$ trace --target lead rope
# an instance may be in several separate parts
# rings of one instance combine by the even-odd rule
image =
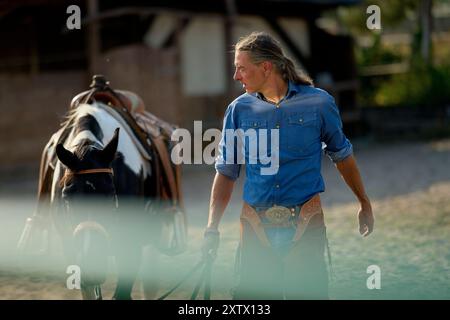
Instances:
[[[333,281],[335,277],[333,268],[332,263],[330,250],[329,245],[328,238],[325,230],[325,237],[327,253],[329,265],[329,275],[330,281]]]
[[[205,281],[204,296],[204,300],[210,300],[211,288],[211,281],[212,269],[212,265],[213,261],[209,259],[207,260],[205,267]]]
[[[205,266],[195,287],[191,295],[190,300],[195,300],[200,290],[200,289],[204,282],[206,283],[206,276],[208,272],[207,262],[205,262]],[[205,296],[206,294],[206,286],[205,288]]]
[[[204,288],[204,300],[210,300],[211,284],[211,275],[213,259],[209,255],[207,258],[203,258],[173,287],[160,297],[156,300],[163,300],[172,293],[197,271],[204,264],[204,268],[201,274],[191,295],[190,300],[195,300],[204,282],[205,285]]]
[[[173,292],[182,284],[195,273],[198,269],[200,267],[206,262],[203,259],[197,263],[175,286],[169,290],[167,292],[157,299],[158,300],[163,300]]]

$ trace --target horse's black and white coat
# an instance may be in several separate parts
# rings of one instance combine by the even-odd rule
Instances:
[[[137,182],[143,179],[151,178],[151,170],[149,162],[143,158],[139,150],[125,128],[114,118],[102,108],[97,107],[96,103],[90,105],[86,104],[80,105],[70,117],[74,117],[72,129],[70,135],[64,143],[64,147],[68,150],[73,152],[77,147],[84,143],[91,142],[93,146],[102,148],[113,136],[116,128],[120,129],[120,136],[117,149],[117,158],[114,160],[113,167],[117,167],[118,171],[116,177],[118,183],[116,191],[121,195],[136,195],[144,190],[139,190]],[[59,161],[55,168],[55,177],[61,177],[64,173],[64,169]],[[57,195],[57,189],[58,181],[53,180],[52,189],[52,198]]]
[[[106,270],[97,270],[106,268],[108,253],[115,256],[119,274],[118,284],[114,295],[115,299],[129,299],[140,263],[142,247],[155,239],[158,230],[157,223],[146,211],[146,207],[155,195],[155,180],[152,174],[151,162],[143,158],[128,131],[100,105],[95,103],[81,105],[70,114],[71,131],[66,140],[55,148],[58,158],[53,176],[51,196],[53,219],[62,239],[66,255],[70,260],[80,264],[87,270],[82,277],[83,296],[89,298],[94,297],[88,291],[94,287],[98,290],[99,286],[104,280]],[[84,174],[76,174],[79,170],[113,168],[113,174],[103,172]],[[92,274],[86,274],[93,265]]]

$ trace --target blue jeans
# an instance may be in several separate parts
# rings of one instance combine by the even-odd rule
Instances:
[[[290,218],[292,223],[292,227],[266,227],[265,231],[271,245],[274,250],[282,255],[287,254],[292,245],[292,241],[295,235],[296,231],[296,222],[299,216],[295,216]],[[262,215],[261,220],[264,223],[268,223],[270,222],[267,217],[263,216]],[[261,210],[263,208],[256,208],[257,211]],[[301,210],[301,208],[297,210]]]

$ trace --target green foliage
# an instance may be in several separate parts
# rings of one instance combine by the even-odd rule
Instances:
[[[400,51],[402,50],[394,50],[394,48],[389,48],[382,45],[380,34],[373,34],[374,41],[372,46],[367,47],[357,48],[355,54],[359,68],[389,64],[400,63],[406,59],[405,54]],[[375,98],[379,89],[389,78],[389,76],[383,77],[361,77],[360,80],[361,86],[358,93],[359,99],[359,104],[363,106],[371,106],[376,105]]]
[[[357,62],[359,66],[367,66],[397,63],[402,61],[404,57],[400,53],[388,48],[384,48],[381,42],[381,38],[379,34],[373,34],[374,41],[372,46],[368,47],[359,48],[356,52]]]
[[[364,0],[360,5],[347,8],[343,8],[338,11],[338,16],[350,33],[355,36],[373,37],[373,44],[369,47],[356,47],[355,52],[357,63],[360,68],[401,63],[407,63],[410,67],[408,73],[368,77],[361,77],[361,88],[359,94],[359,101],[361,105],[398,106],[436,106],[450,103],[450,64],[441,65],[446,59],[434,57],[436,49],[445,54],[445,50],[437,47],[435,42],[436,48],[431,47],[429,61],[424,61],[421,52],[421,42],[423,31],[419,22],[419,11],[421,4],[421,0],[392,0],[388,1],[374,0]],[[400,44],[382,45],[381,36],[388,28],[400,26],[402,31],[412,33],[412,41],[409,47]],[[367,29],[366,24],[367,15],[366,10],[369,5],[379,5],[381,12],[382,31],[378,32]],[[450,0],[434,0],[432,5],[436,8],[439,4],[448,3]],[[402,24],[406,20],[415,21],[415,25],[412,29]]]
[[[430,106],[430,107],[442,105],[450,102],[450,65],[440,66],[428,66],[415,62],[409,72],[405,74],[394,75],[390,80],[383,82],[376,91],[374,97],[374,101],[376,105],[384,106],[403,105],[414,107],[419,106]]]

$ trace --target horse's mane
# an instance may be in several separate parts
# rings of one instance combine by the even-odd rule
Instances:
[[[61,123],[61,127],[73,128],[76,119],[78,114],[78,108],[72,108],[64,115],[63,120]]]
[[[65,114],[61,123],[61,127],[66,128],[63,130],[73,130],[77,123],[77,119],[79,115],[79,108],[77,107],[71,109]],[[83,158],[91,149],[95,142],[88,139],[84,139],[77,144],[73,153],[79,158]],[[65,183],[70,183],[74,176],[73,172],[67,170],[59,182],[60,187],[63,187]]]

